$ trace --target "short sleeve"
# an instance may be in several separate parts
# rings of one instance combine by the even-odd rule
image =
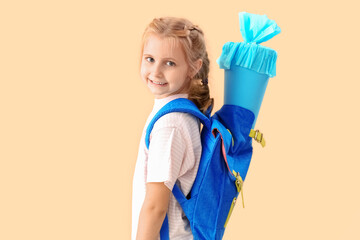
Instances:
[[[152,132],[149,147],[147,169],[147,177],[146,182],[163,182],[171,191],[179,175],[182,164],[185,157],[185,148],[186,150],[185,142],[182,136],[180,131],[175,127],[164,127]]]

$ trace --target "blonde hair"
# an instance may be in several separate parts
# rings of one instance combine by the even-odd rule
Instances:
[[[152,22],[147,26],[143,34],[141,50],[141,57],[143,53],[144,46],[150,34],[156,34],[162,37],[168,38],[172,38],[178,41],[183,48],[186,59],[190,67],[194,70],[196,69],[195,63],[198,59],[202,59],[202,66],[190,82],[188,97],[204,114],[208,108],[213,105],[214,99],[210,97],[210,92],[208,84],[209,66],[210,62],[208,58],[203,31],[198,26],[194,25],[188,20],[184,18],[168,17],[164,17],[162,18],[154,18]]]

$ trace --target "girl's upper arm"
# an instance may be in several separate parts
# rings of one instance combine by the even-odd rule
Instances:
[[[185,154],[186,148],[185,143],[178,128],[173,127],[166,127],[158,130],[154,133],[153,137],[150,142],[148,159],[147,168],[147,173],[146,182],[164,182],[170,191],[173,187],[179,175],[182,164]]]
[[[163,182],[148,182],[146,185],[146,191],[145,202],[148,207],[156,211],[161,212],[166,212],[169,203],[171,191],[168,188]]]

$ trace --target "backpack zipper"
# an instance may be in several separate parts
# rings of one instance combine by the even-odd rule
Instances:
[[[224,225],[224,228],[226,228],[228,222],[233,211],[234,207],[236,203],[237,198],[235,196],[233,200],[232,201],[232,202],[228,215]]]
[[[244,206],[243,189],[243,181],[239,173],[233,170],[233,176],[236,177],[235,184],[238,192],[241,192],[243,208]],[[237,197],[234,197],[232,201],[232,203],[226,220],[224,226],[225,229],[232,213],[237,200]]]
[[[243,189],[243,181],[239,173],[234,171],[233,169],[233,174],[236,178],[235,183],[237,190],[237,191],[241,193],[243,208],[245,208],[244,204]]]

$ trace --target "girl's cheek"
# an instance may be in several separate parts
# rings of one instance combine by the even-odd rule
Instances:
[[[143,63],[141,66],[140,72],[141,76],[144,76],[146,73],[147,72],[146,67]]]

